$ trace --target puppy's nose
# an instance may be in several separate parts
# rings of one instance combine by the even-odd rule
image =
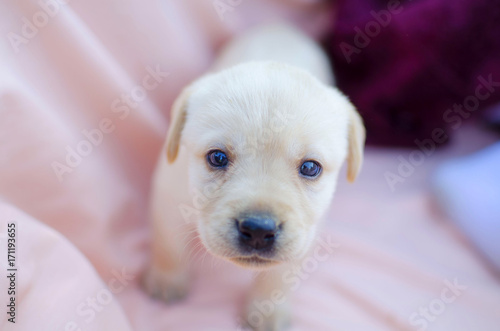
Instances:
[[[248,217],[241,220],[238,227],[240,240],[242,243],[255,249],[263,249],[271,247],[274,243],[277,232],[277,227],[275,221],[270,218],[266,217]]]

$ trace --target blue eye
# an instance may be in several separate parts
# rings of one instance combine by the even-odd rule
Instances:
[[[300,170],[300,174],[306,177],[316,177],[320,174],[321,170],[321,166],[315,161],[306,161],[301,165]]]
[[[226,154],[222,151],[218,150],[213,150],[207,154],[207,160],[210,165],[217,168],[223,168],[227,166],[228,162],[228,158]]]

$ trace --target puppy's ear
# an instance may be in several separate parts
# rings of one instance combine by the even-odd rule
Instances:
[[[189,98],[191,94],[191,89],[189,85],[182,91],[175,101],[171,109],[171,121],[167,135],[166,144],[166,149],[167,159],[169,163],[173,163],[177,156],[180,144],[181,136],[183,130],[185,125],[187,114],[187,107]]]
[[[347,174],[347,178],[349,182],[353,182],[356,178],[361,168],[363,160],[363,152],[365,140],[365,130],[361,116],[358,113],[354,108],[350,108],[349,121],[348,144],[348,154],[347,161],[348,165]]]

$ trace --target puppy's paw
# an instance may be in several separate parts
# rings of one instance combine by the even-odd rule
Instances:
[[[148,294],[167,303],[171,303],[182,299],[187,295],[189,286],[188,274],[185,270],[173,272],[165,271],[154,267],[150,267],[143,277],[143,286]]]
[[[263,300],[259,301],[255,300],[248,305],[244,318],[245,322],[245,327],[255,331],[282,331],[287,330],[290,326],[290,313],[288,304],[286,302],[281,304],[275,304],[269,300]]]

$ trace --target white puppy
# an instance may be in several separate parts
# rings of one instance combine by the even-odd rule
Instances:
[[[286,286],[281,279],[283,270],[305,257],[314,241],[319,219],[328,206],[334,192],[339,171],[346,157],[348,164],[348,180],[354,180],[361,166],[365,134],[361,118],[347,98],[329,84],[333,81],[326,57],[314,42],[293,29],[283,26],[267,26],[253,31],[231,43],[224,51],[214,67],[214,72],[199,79],[185,88],[174,103],[170,128],[154,177],[151,204],[153,227],[153,246],[152,263],[144,280],[147,291],[167,301],[182,297],[188,288],[186,234],[193,226],[207,250],[214,255],[242,266],[261,270],[264,276],[257,277],[245,316],[249,324],[256,330],[280,330],[286,327],[288,320],[286,304],[281,304],[260,320],[251,319],[254,300],[268,299],[275,289],[286,293]]]

